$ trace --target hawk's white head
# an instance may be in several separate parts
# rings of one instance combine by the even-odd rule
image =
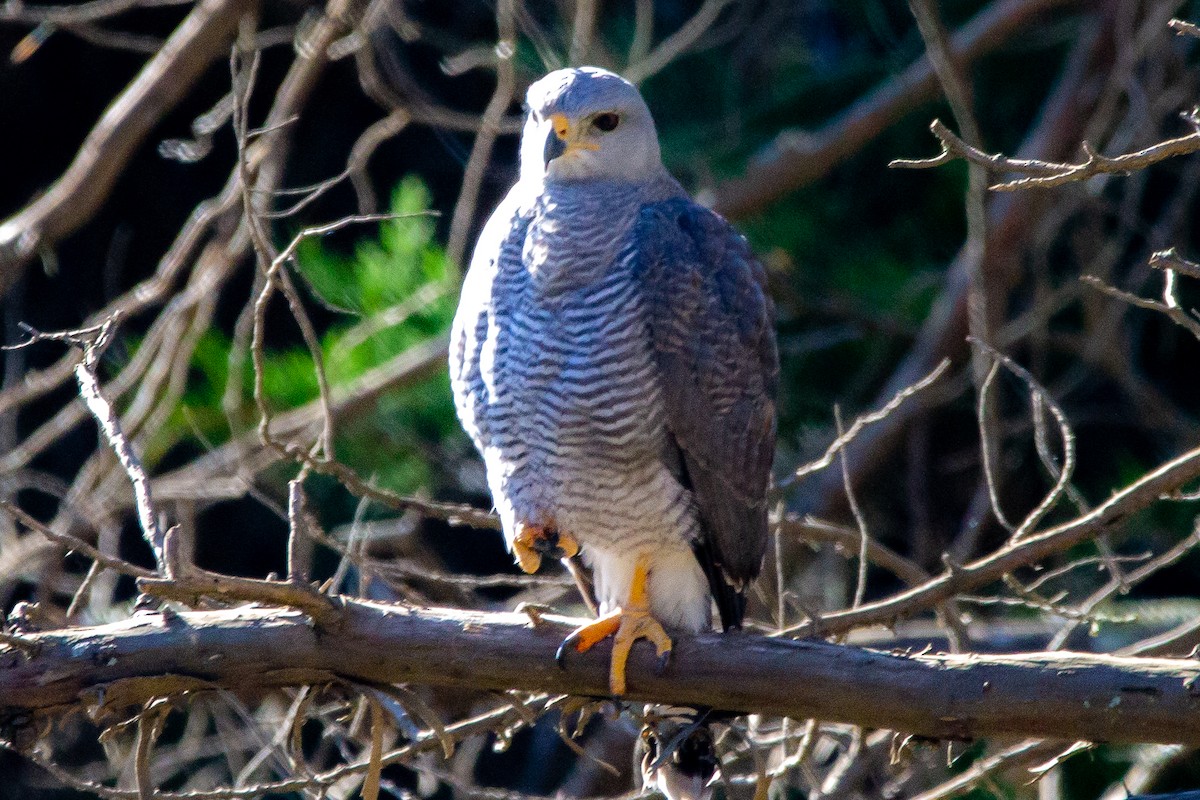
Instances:
[[[595,180],[643,183],[658,177],[663,169],[656,130],[649,109],[635,86],[615,73],[594,66],[556,70],[533,84],[526,94],[527,115],[521,142],[521,178],[549,182]]]

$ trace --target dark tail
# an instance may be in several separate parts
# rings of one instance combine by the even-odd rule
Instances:
[[[741,629],[744,621],[746,602],[744,589],[737,589],[728,582],[719,564],[715,560],[710,547],[704,540],[698,540],[691,546],[705,574],[712,594],[716,601],[723,631]]]

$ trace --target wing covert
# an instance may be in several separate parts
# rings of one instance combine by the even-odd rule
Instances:
[[[779,369],[774,330],[774,309],[766,289],[766,274],[745,240],[721,216],[686,199],[678,198],[648,205],[642,208],[635,232],[635,277],[640,283],[666,408],[667,425],[680,451],[687,481],[693,491],[705,538],[697,552],[708,573],[724,619],[730,615],[717,582],[720,576],[738,591],[759,572],[767,541],[767,492],[775,445],[776,423],[775,399]]]

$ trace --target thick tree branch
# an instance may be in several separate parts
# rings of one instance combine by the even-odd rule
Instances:
[[[555,666],[554,651],[577,620],[543,615],[535,626],[526,614],[407,608],[342,599],[337,622],[319,627],[299,611],[257,607],[175,614],[143,613],[125,621],[95,627],[22,635],[23,647],[0,656],[0,717],[12,735],[40,715],[85,706],[94,714],[125,709],[157,696],[223,688],[252,689],[347,680],[374,684],[415,683],[486,690],[517,690],[601,696],[607,694],[608,646],[583,655],[571,653],[564,671]],[[826,643],[740,635],[679,636],[673,664],[663,676],[655,676],[655,659],[650,648],[636,647],[631,661],[629,699],[833,720],[939,738],[961,739],[996,735],[1030,735],[1071,740],[1200,743],[1200,661],[1190,659],[1132,658],[1064,653],[1002,655],[891,654]]]
[[[74,161],[45,194],[14,216],[0,224],[0,295],[4,294],[38,250],[52,246],[87,222],[102,204],[127,163],[152,129],[185,95],[216,57],[224,52],[232,38],[244,3],[233,0],[203,0],[189,15],[123,93],[114,100],[83,143]]]
[[[789,192],[820,179],[912,109],[935,98],[939,87],[928,57],[923,55],[902,73],[882,83],[820,129],[809,133],[784,132],[749,166],[744,174],[717,187],[713,207],[730,218],[747,217]],[[999,47],[1010,37],[1052,8],[1068,4],[1069,0],[1008,0],[992,4],[952,36],[949,43],[952,56],[960,67]]]

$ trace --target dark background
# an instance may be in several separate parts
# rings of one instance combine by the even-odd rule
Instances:
[[[849,417],[886,399],[897,364],[921,346],[920,331],[947,288],[947,272],[963,244],[966,170],[961,163],[925,171],[888,170],[889,160],[936,153],[927,125],[935,116],[958,128],[944,102],[919,104],[819,179],[737,220],[770,270],[783,363],[778,476],[819,455],[832,436],[834,403]],[[732,3],[695,50],[680,57],[641,86],[659,124],[667,165],[689,189],[710,200],[787,135],[807,137],[920,56],[925,47],[905,3],[880,0],[765,2]],[[1075,486],[1092,502],[1194,443],[1199,432],[1200,346],[1188,333],[1154,312],[1132,308],[1116,326],[1100,324],[1098,308],[1115,302],[1084,289],[1004,347],[1048,386],[1073,422],[1079,452]],[[1196,102],[1196,43],[1167,33],[1137,49],[1126,38],[1150,17],[1198,18],[1195,3],[1062,3],[970,66],[974,107],[987,150],[1014,153],[1032,132],[1084,36],[1102,37],[1078,103],[1093,121],[1108,84],[1121,86],[1108,123],[1080,127],[1105,152],[1130,151],[1187,130],[1174,114]],[[229,65],[220,59],[140,147],[96,217],[33,264],[3,298],[4,342],[20,341],[22,321],[40,330],[72,329],[153,270],[197,204],[219,192],[235,159],[235,139],[227,124],[214,133],[212,151],[193,164],[162,157],[163,140],[191,137],[191,124],[229,90]],[[1152,250],[1171,245],[1194,259],[1196,156],[1185,156],[1138,173],[1015,197],[1038,207],[1032,219],[988,242],[1013,265],[998,312],[1005,322],[1019,319],[1103,261],[1108,283],[1151,297],[1160,292],[1159,278],[1143,266]],[[948,549],[963,561],[1000,545],[1008,534],[979,507],[980,463],[968,350],[961,342],[952,350],[954,378],[929,410],[872,453],[858,454],[857,491],[873,536],[934,572]],[[56,31],[25,61],[0,65],[0,221],[19,210],[63,173],[91,126],[141,67],[148,55],[90,43],[68,31]],[[492,94],[494,76],[486,67],[447,75],[447,58],[496,39],[495,7],[483,1],[401,4],[423,34],[410,42],[385,24],[367,39],[382,72],[403,92],[417,85],[428,103],[479,114]],[[284,185],[305,186],[339,173],[359,133],[385,113],[359,89],[353,58],[330,64],[296,127]],[[419,176],[437,212],[433,247],[445,240],[473,136],[415,124],[377,148],[369,177],[383,204],[403,176]],[[284,523],[257,499],[210,504],[198,518],[197,562],[211,569],[259,577],[283,570]],[[454,421],[443,375],[425,386],[430,399],[414,435],[422,480],[395,476],[394,489],[488,507],[476,460]],[[1047,490],[1037,465],[1023,387],[1007,375],[998,384],[1004,505],[1018,518]],[[497,536],[425,522],[417,534],[437,568],[479,574],[514,571]],[[813,607],[839,607],[853,589],[851,564],[801,548],[791,555],[796,594]],[[1121,554],[1159,551],[1191,529],[1190,506],[1168,505],[1144,515],[1113,544]],[[97,443],[93,427],[85,424],[63,436],[30,466],[69,483]],[[69,400],[75,387],[68,383],[45,399],[0,418],[0,451],[14,447]],[[1127,599],[1195,598],[1200,561],[1193,554],[1150,578]],[[789,511],[816,512],[852,525],[837,475],[807,482],[788,498]],[[633,28],[634,4],[608,1],[598,22],[596,54],[618,67]],[[272,230],[280,246],[300,227],[354,213],[355,193],[344,183]],[[516,137],[500,137],[480,193],[475,230],[515,176]],[[122,13],[110,26],[152,41],[169,35],[188,8],[164,7]],[[295,55],[287,37],[264,53],[250,119],[257,122]],[[70,796],[36,788],[44,779],[15,756],[0,756],[0,798]],[[213,327],[229,335],[252,289],[249,259],[222,291]],[[59,345],[44,344],[1,355],[5,387],[62,356]],[[331,529],[354,518],[356,499],[319,478],[312,488],[322,522]],[[552,2],[522,6],[560,52],[569,38],[570,11]],[[159,474],[186,464],[215,444],[180,434],[150,467]],[[259,29],[287,29],[314,12],[306,2],[265,2]],[[324,241],[324,258],[351,258],[374,233],[369,225],[340,232]],[[105,360],[111,370],[126,362],[153,316],[130,319]],[[1,581],[6,605],[47,596],[37,577],[17,570]],[[654,2],[657,39],[678,28],[697,10],[693,3]],[[937,5],[951,30],[996,4],[950,0]],[[520,90],[545,70],[526,35],[515,57]],[[277,303],[268,344],[280,353],[300,346]],[[0,9],[0,57],[29,35],[32,26],[8,21]],[[553,792],[557,777],[546,773],[505,783],[535,794]],[[356,467],[354,454],[375,446],[368,424],[339,444]],[[131,519],[121,545],[126,558],[151,563]],[[289,471],[262,475],[260,491],[280,503]],[[17,495],[33,514],[49,518],[55,506],[44,494]],[[894,577],[872,570],[868,599],[900,588]],[[323,305],[306,294],[322,331],[344,319]],[[508,605],[512,591],[478,590],[476,603]],[[338,559],[319,550],[313,577],[329,577]],[[1076,777],[1073,797],[1096,796],[1086,777]],[[1180,296],[1194,304],[1200,292],[1184,280]],[[384,410],[377,426],[410,424]],[[1081,578],[1071,591],[1084,596],[1096,579]],[[504,765],[532,758],[519,746]],[[124,581],[117,597],[129,601],[135,589]],[[1189,781],[1186,765],[1173,782]],[[1065,507],[1050,522],[1070,518]]]

